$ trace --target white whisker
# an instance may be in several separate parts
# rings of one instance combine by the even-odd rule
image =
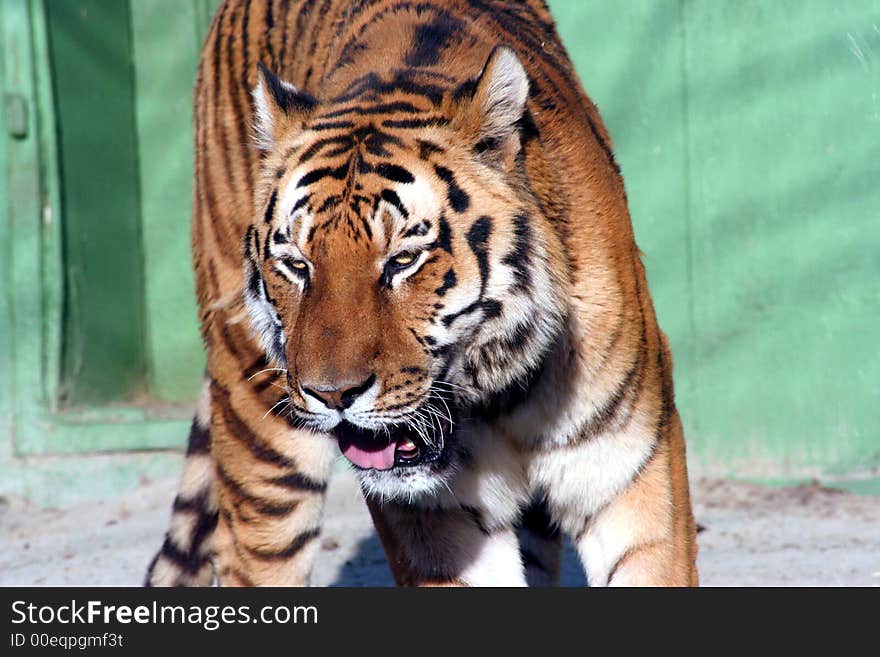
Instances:
[[[283,403],[290,403],[290,396],[281,399],[277,402],[270,408],[267,411],[261,419],[263,420],[274,411],[274,409]]]
[[[268,372],[281,372],[286,373],[289,371],[285,368],[267,368],[257,372],[250,376],[247,380],[249,381],[262,374]]]

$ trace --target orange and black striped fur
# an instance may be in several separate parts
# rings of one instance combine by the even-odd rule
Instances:
[[[223,585],[306,585],[318,543],[325,487],[340,449],[356,468],[394,575],[399,584],[508,585],[552,582],[558,574],[560,535],[571,535],[592,584],[696,585],[695,542],[681,423],[674,403],[670,352],[654,312],[629,217],[622,180],[598,111],[582,89],[544,3],[491,0],[227,0],[219,10],[203,50],[195,96],[196,178],[192,240],[202,327],[208,355],[207,379],[170,531],[146,578],[149,584],[210,584],[215,573]]]

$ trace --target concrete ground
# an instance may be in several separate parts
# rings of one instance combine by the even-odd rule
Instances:
[[[701,584],[713,586],[880,586],[880,497],[859,496],[810,485],[791,488],[772,488],[721,480],[699,478],[692,482],[696,519],[703,528],[699,535]],[[145,568],[162,538],[177,480],[173,479],[149,482],[123,496],[60,511],[37,508],[18,500],[0,500],[0,585],[140,585]],[[348,472],[336,475],[330,487],[327,517],[322,537],[322,549],[312,578],[315,586],[388,586],[393,584],[385,560],[353,476]],[[566,585],[582,585],[585,579],[573,551],[567,549],[562,583]]]

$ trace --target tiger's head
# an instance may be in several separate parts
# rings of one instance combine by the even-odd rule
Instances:
[[[523,143],[532,124],[526,110],[529,82],[521,62],[509,48],[495,48],[479,75],[462,84],[435,72],[407,69],[360,77],[334,99],[319,101],[261,67],[259,83],[254,90],[255,136],[263,158],[254,221],[245,238],[245,297],[251,320],[271,360],[286,371],[290,414],[304,428],[336,434],[343,455],[357,468],[367,490],[386,497],[411,497],[436,491],[467,454],[455,437],[460,419],[529,384],[559,332],[565,313],[565,265],[560,245],[539,208],[525,172]]]

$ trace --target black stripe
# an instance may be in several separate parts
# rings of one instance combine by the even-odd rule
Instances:
[[[250,259],[255,260],[259,257],[260,249],[260,238],[255,224],[250,224],[246,230],[245,239],[245,256]]]
[[[515,281],[514,289],[525,292],[531,288],[532,279],[530,270],[532,249],[532,236],[530,224],[530,217],[524,213],[518,213],[513,217],[514,231],[514,249],[504,257],[503,263],[512,268]]]
[[[337,207],[342,201],[342,196],[338,195],[331,195],[326,198],[318,208],[315,213],[319,214],[325,212],[330,209]]]
[[[170,560],[179,568],[189,574],[194,575],[198,573],[206,564],[209,560],[208,556],[185,551],[180,549],[172,543],[169,537],[166,537],[160,550],[161,555]]]
[[[451,267],[444,275],[443,284],[434,291],[438,296],[444,296],[448,291],[456,286],[457,280],[454,270]]]
[[[477,85],[477,78],[470,78],[457,86],[453,93],[453,97],[456,102],[460,103],[472,98],[476,91]]]
[[[241,93],[247,90],[246,86],[240,85],[240,79],[236,78],[233,62],[237,60],[235,38],[237,25],[233,25],[229,31],[227,41],[226,58],[228,77],[228,94],[232,104],[232,112],[235,117],[245,117],[246,113],[241,101]],[[249,141],[246,129],[247,121],[238,119],[235,123],[238,138],[236,143],[228,145],[231,151],[238,156],[234,158],[238,163],[244,177],[242,182],[246,193],[250,195],[252,188],[250,150],[246,147]],[[248,12],[250,0],[244,5],[244,12]]]
[[[221,178],[227,181],[233,179],[231,148],[226,122],[221,115],[226,103],[221,101],[222,83],[221,75],[223,68],[221,64],[228,59],[223,47],[223,30],[225,25],[231,34],[232,28],[226,22],[227,16],[230,9],[230,3],[223,3],[215,25],[214,38],[213,64],[214,82],[212,129],[213,133],[218,136],[221,142],[221,153],[224,169],[221,173]],[[213,219],[224,216],[217,211],[218,207],[213,194],[213,185],[210,185],[211,167],[203,165],[201,170],[205,175],[206,181],[205,186],[209,207],[210,217]],[[207,147],[207,138],[202,147]],[[229,22],[235,20],[233,15]],[[197,155],[203,151],[199,150]]]
[[[147,569],[145,577],[143,583],[143,587],[152,587],[152,580],[154,571],[158,561],[161,555],[161,547],[160,551],[156,553],[150,562]]]
[[[441,12],[430,22],[417,26],[414,32],[411,50],[406,54],[405,63],[409,66],[418,67],[435,65],[438,61],[441,53],[449,44],[454,35],[462,33],[466,28],[465,24],[460,20],[451,16],[445,12]]]
[[[319,536],[319,529],[312,529],[299,534],[284,548],[278,551],[274,551],[263,548],[247,548],[249,553],[261,559],[268,560],[278,560],[291,558],[304,548],[308,544],[313,540]]]
[[[170,559],[180,568],[190,574],[197,574],[210,559],[210,554],[203,554],[202,545],[214,533],[219,517],[217,511],[208,511],[206,505],[196,510],[199,514],[190,539],[190,550],[185,551],[173,543],[171,536],[167,534],[160,551],[162,555]]]
[[[425,341],[413,328],[409,327],[409,329],[408,329],[415,339],[420,345],[424,345]]]
[[[200,426],[198,420],[194,419],[191,425],[186,452],[187,456],[198,454],[206,454],[210,453],[211,439],[209,428]]]
[[[408,228],[404,234],[404,237],[423,236],[427,234],[430,230],[431,225],[429,221],[424,220]]]
[[[211,538],[216,528],[219,518],[219,514],[217,510],[209,511],[206,499],[201,513],[198,518],[191,540],[190,547],[190,551],[193,555],[197,555],[211,551],[202,549],[205,542]]]
[[[318,140],[309,146],[307,150],[303,152],[299,160],[300,164],[305,163],[326,147],[331,145],[340,146],[334,154],[340,154],[354,147],[354,139],[349,135],[335,135],[337,136],[323,138]]]
[[[225,486],[238,498],[233,505],[237,510],[243,504],[247,504],[258,513],[278,517],[288,515],[297,508],[301,500],[291,500],[275,501],[255,496],[244,489],[242,485],[217,465],[216,472],[218,477]],[[224,509],[224,515],[229,516],[227,521],[231,523],[231,517]],[[246,522],[242,517],[242,521]]]
[[[677,411],[674,399],[674,390],[672,372],[666,361],[665,346],[662,341],[658,346],[657,365],[659,374],[661,378],[661,395],[663,404],[660,422],[661,426],[665,427]]]
[[[380,157],[392,157],[392,152],[386,147],[390,145],[402,146],[403,142],[397,137],[388,133],[378,131],[371,125],[367,129],[355,131],[355,137],[362,139],[365,147],[368,153]]]
[[[409,213],[402,203],[395,191],[388,189],[383,189],[380,195],[382,200],[396,208],[399,213],[406,219],[409,217]]]
[[[602,136],[599,131],[597,126],[590,115],[585,110],[584,114],[591,131],[595,139],[604,152],[608,161],[618,176],[621,176],[621,170],[616,160],[613,150],[610,145]]]
[[[516,122],[520,135],[521,143],[523,147],[535,140],[540,141],[541,136],[538,128],[530,111],[526,109],[520,119]]]
[[[458,186],[452,171],[440,165],[435,165],[435,173],[446,183],[448,190],[448,200],[453,209],[458,213],[464,212],[470,206],[470,199],[468,194]]]
[[[328,167],[324,167],[312,170],[303,176],[297,183],[297,188],[308,186],[327,177],[331,177],[338,180],[342,180],[346,178],[348,171],[348,164],[346,163],[334,169]]]
[[[248,79],[249,67],[249,27],[251,4],[252,0],[245,0],[245,4],[242,19],[241,35],[242,41],[241,49],[242,59],[241,82],[241,88],[250,92],[251,86]]]
[[[314,480],[307,476],[298,472],[293,472],[288,474],[265,480],[269,483],[292,490],[314,492],[324,492],[327,487],[327,483]]]
[[[316,52],[318,48],[319,41],[325,32],[322,20],[327,18],[329,11],[331,0],[323,0],[322,4],[318,7],[313,8],[312,12],[316,17],[314,23],[310,26],[311,38],[309,46],[306,52],[306,59],[312,61],[317,59]],[[307,69],[303,84],[308,85],[311,79],[313,73],[314,67],[310,65]],[[301,33],[300,38],[304,38]]]
[[[352,155],[349,161],[349,171],[355,170],[357,173],[362,174],[370,173],[374,171],[374,167],[370,163],[365,160],[360,152],[356,151]]]
[[[485,299],[480,303],[481,309],[483,312],[484,319],[493,319],[499,317],[502,313],[503,309],[503,305],[500,301],[493,299]]]
[[[203,513],[206,509],[206,500],[203,494],[191,499],[185,499],[178,496],[174,499],[172,508],[174,512]]]
[[[308,203],[311,197],[311,194],[306,194],[298,199],[294,204],[291,210],[291,215],[297,211]]]
[[[231,403],[231,394],[216,381],[212,381],[211,387],[212,397],[220,411],[221,418],[229,432],[239,443],[244,445],[258,460],[274,464],[280,467],[294,469],[298,466],[292,459],[282,454],[261,440],[256,434],[234,410]]]
[[[258,498],[250,497],[243,500],[246,503],[258,513],[269,516],[278,517],[286,516],[295,511],[299,507],[300,500],[287,500],[278,502],[265,499],[266,498]]]
[[[290,0],[281,0],[281,5],[279,9],[279,21],[281,26],[280,30],[281,36],[281,48],[275,61],[279,68],[285,60],[288,40],[288,34],[291,30],[288,28],[290,9]]]
[[[541,355],[537,364],[531,367],[521,376],[503,388],[492,393],[478,404],[472,406],[472,413],[486,421],[491,421],[503,414],[508,415],[528,399],[544,371],[544,367],[552,347],[547,347]]]
[[[463,309],[457,312],[441,317],[442,324],[448,328],[454,321],[463,316],[475,313],[482,310],[484,320],[493,319],[501,315],[503,307],[500,301],[493,299],[477,300]]]
[[[249,262],[247,269],[247,290],[253,300],[257,300],[262,298],[264,289],[262,278],[258,269],[254,262]]]
[[[338,104],[353,100],[367,93],[378,95],[389,94],[395,92],[425,97],[435,106],[440,106],[446,90],[437,85],[417,82],[413,79],[415,75],[420,74],[427,77],[427,72],[404,69],[395,72],[394,77],[389,81],[383,81],[376,73],[370,73],[353,81],[341,95],[335,98],[331,102]],[[343,63],[345,58],[343,53],[336,65]]]
[[[522,513],[518,526],[543,539],[550,540],[554,540],[559,537],[560,533],[558,526],[555,524],[550,514],[545,501],[541,500],[534,500]]]
[[[443,153],[446,151],[439,146],[429,141],[419,139],[415,141],[419,147],[419,158],[425,160],[432,154],[438,154]]]
[[[284,65],[288,60],[287,49],[288,41],[287,37],[290,32],[296,40],[302,39],[303,35],[307,34],[306,26],[306,22],[310,15],[313,8],[313,2],[299,2],[295,22],[295,30],[285,29],[282,50],[280,57],[281,64]]]
[[[264,215],[264,223],[270,223],[273,218],[276,204],[277,200],[278,191],[276,187],[270,196],[268,203],[267,208]]]
[[[318,122],[308,126],[309,130],[320,131],[338,129],[349,129],[354,128],[354,123],[350,121],[327,121],[323,122]]]
[[[371,227],[367,218],[359,214],[358,217],[362,225],[364,231],[367,237],[367,239],[372,240],[373,238],[373,233]],[[356,242],[357,240],[357,234],[355,234]]]
[[[270,235],[267,235],[266,239],[263,246],[263,256],[264,260],[269,261],[272,257],[271,248],[271,244]],[[268,292],[263,288],[266,297],[268,300]]]
[[[381,163],[375,167],[375,172],[382,177],[395,182],[404,183],[411,183],[415,181],[414,176],[406,169],[398,165],[386,163]]]
[[[440,126],[448,124],[448,119],[440,116],[433,116],[425,118],[397,119],[387,119],[382,121],[382,126],[387,128],[408,129],[415,129]]]
[[[272,51],[270,39],[268,38],[275,23],[273,11],[274,5],[274,0],[267,0],[266,5],[266,12],[264,18],[263,34],[267,36],[266,46],[272,60],[274,60],[274,55]]]
[[[523,323],[516,325],[510,334],[498,340],[502,351],[514,356],[518,356],[526,345],[531,342],[536,327],[532,321],[527,320]]]
[[[579,431],[581,440],[597,435],[615,418],[627,394],[635,384],[641,381],[643,377],[637,375],[642,374],[645,369],[645,363],[647,355],[646,339],[643,335],[636,357],[632,365],[614,391],[594,412]]]
[[[223,469],[219,464],[216,464],[215,469],[215,473],[222,485],[231,490],[236,497],[242,500],[253,499],[251,494],[244,490],[243,486]]]
[[[664,540],[660,539],[656,539],[632,546],[626,549],[618,558],[610,569],[607,579],[607,584],[610,584],[619,569],[626,560],[640,551],[648,548],[652,548],[663,544]]]
[[[492,229],[493,222],[491,218],[487,216],[482,216],[471,226],[466,235],[466,239],[477,260],[481,279],[481,287],[480,296],[482,297],[487,285],[489,275],[488,252],[488,242]]]
[[[210,323],[210,328],[217,331],[220,337],[217,346],[225,348],[237,359],[244,361],[245,357],[242,353],[242,349],[247,345],[240,343],[240,332],[236,332],[237,336],[233,337],[232,332],[235,327],[224,321]],[[215,289],[219,289],[214,262],[209,260],[208,265],[209,275]]]
[[[280,516],[287,515],[296,509],[301,500],[291,500],[275,501],[264,498],[258,497],[244,490],[241,484],[235,480],[226,472],[218,466],[215,470],[218,477],[225,486],[231,490],[239,500],[233,504],[237,509],[240,504],[247,504],[258,513],[274,516]],[[175,500],[175,510],[196,510],[204,512],[207,507],[206,499],[203,495],[191,501],[183,501]]]
[[[441,215],[438,225],[438,236],[435,242],[431,246],[431,248],[438,248],[444,250],[450,254],[452,254],[451,233],[451,229],[447,219],[444,215]]]
[[[362,116],[399,112],[418,113],[422,111],[412,103],[403,101],[394,101],[365,107],[358,105],[322,114],[317,118],[322,120],[340,117],[349,114],[354,114]]]

